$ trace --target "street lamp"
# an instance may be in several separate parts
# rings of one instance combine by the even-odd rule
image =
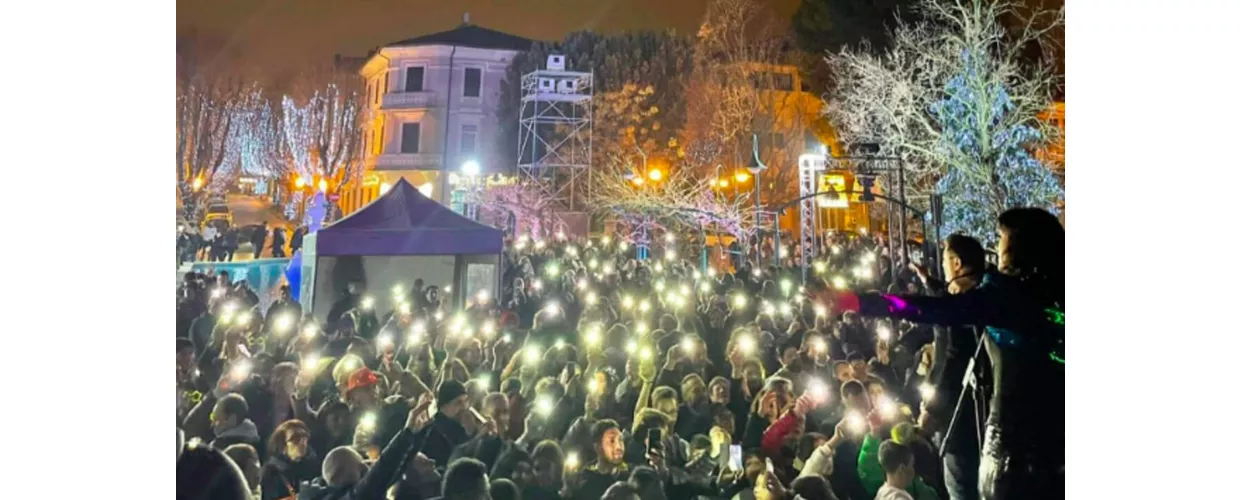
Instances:
[[[663,173],[659,168],[655,168],[649,171],[648,176],[651,181],[657,182],[663,179]]]
[[[478,161],[470,159],[464,162],[461,166],[461,174],[465,177],[463,182],[465,194],[464,207],[465,215],[471,219],[477,220],[477,195],[480,188],[479,178],[481,169]]]
[[[318,187],[319,191],[326,193],[328,188],[328,183],[325,179],[321,179],[318,183]]]
[[[306,180],[299,175],[295,178],[294,184],[297,189],[303,189],[306,185]]]
[[[477,177],[480,173],[480,166],[478,162],[474,160],[469,160],[464,162],[461,168],[461,172],[466,176],[471,177]]]
[[[755,259],[756,266],[760,268],[761,264],[761,221],[760,217],[761,203],[761,186],[760,173],[768,167],[759,159],[758,152],[758,137],[756,133],[752,133],[753,143],[751,161],[748,170],[755,177],[755,223],[757,227],[755,232],[757,240]]]

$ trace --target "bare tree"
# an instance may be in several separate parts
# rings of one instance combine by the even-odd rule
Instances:
[[[368,114],[355,76],[335,71],[323,71],[309,78],[301,88],[300,97],[285,95],[281,100],[279,122],[281,142],[273,150],[273,154],[295,175],[299,175],[308,182],[323,181],[327,196],[338,195],[341,188],[359,180],[362,169],[362,132]]]
[[[594,177],[594,201],[592,205],[595,211],[652,224],[700,230],[719,230],[743,239],[752,228],[753,212],[742,208],[749,198],[744,192],[731,199],[714,190],[710,180],[689,169],[666,169],[661,161],[653,162],[639,150],[637,155],[615,155]],[[663,175],[651,176],[650,172],[657,168]]]
[[[1061,84],[1050,61],[1028,61],[1029,48],[1047,43],[1047,34],[1063,25],[1063,10],[1026,12],[1012,0],[926,0],[919,4],[924,21],[913,25],[901,24],[896,28],[889,52],[871,56],[866,50],[847,50],[827,58],[836,80],[836,89],[825,109],[844,141],[880,143],[885,154],[900,156],[908,173],[910,196],[930,194],[936,182],[957,166],[976,165],[965,174],[975,183],[990,183],[996,162],[993,138],[1001,131],[1026,126],[1041,130],[1041,138],[1026,145],[1035,149],[1055,133],[1036,118],[1050,106],[1052,89]],[[983,162],[965,161],[965,152],[953,146],[957,138],[946,137],[942,117],[931,111],[954,95],[948,85],[954,78],[963,93],[973,96],[966,105],[976,120],[971,132],[982,149]]]
[[[196,221],[200,219],[208,194],[220,192],[224,179],[217,179],[217,173],[236,160],[235,129],[239,98],[244,90],[236,79],[206,77],[196,75],[186,80],[179,80],[177,87],[176,128],[177,186],[183,205],[183,216],[190,221]]]
[[[481,194],[482,220],[487,220],[495,227],[509,227],[516,233],[526,233],[541,237],[549,236],[551,229],[563,223],[555,213],[553,203],[538,186],[512,179],[509,183],[487,187]]]
[[[273,103],[265,91],[257,85],[252,85],[243,92],[238,102],[232,139],[235,143],[240,170],[248,174],[269,178],[279,178],[290,172],[280,150],[282,144],[278,103]]]
[[[771,169],[763,175],[764,198],[774,203],[794,193],[797,158],[804,149],[804,138],[809,130],[810,106],[817,105],[795,86],[796,69],[786,51],[791,41],[775,29],[761,6],[747,0],[712,0],[700,26],[694,48],[694,70],[687,91],[688,117],[683,139],[686,160],[702,175],[711,175],[719,165],[742,168],[748,165],[752,150],[751,133],[760,136],[760,157]]]

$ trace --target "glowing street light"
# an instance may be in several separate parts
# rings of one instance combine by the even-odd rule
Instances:
[[[739,171],[735,174],[734,178],[737,183],[743,183],[749,180],[750,174],[744,171]]]
[[[654,168],[649,171],[648,176],[651,181],[657,182],[663,179],[664,174],[660,169]]]
[[[318,183],[318,190],[325,193],[326,192],[328,188],[328,184],[326,180],[325,179],[321,179]]]
[[[461,169],[461,173],[466,176],[473,177],[480,175],[480,165],[477,161],[473,160],[467,160],[462,164]]]

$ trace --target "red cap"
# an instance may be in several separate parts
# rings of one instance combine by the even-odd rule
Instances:
[[[362,367],[351,374],[348,378],[346,392],[350,392],[355,389],[373,386],[378,384],[378,377],[368,368]]]

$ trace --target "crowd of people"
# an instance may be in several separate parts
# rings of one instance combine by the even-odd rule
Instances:
[[[193,227],[178,227],[177,242],[177,265],[187,261],[232,262],[243,239],[248,239],[253,258],[259,258],[266,254],[272,258],[285,258],[297,252],[302,247],[302,240],[307,231],[305,227],[296,227],[286,238],[286,229],[281,227],[270,227],[265,221],[258,225],[243,229],[225,224],[208,223],[200,231]]]
[[[806,276],[789,262],[764,260],[765,267],[704,268],[674,233],[661,235],[647,260],[637,261],[633,244],[621,238],[518,237],[506,242],[501,290],[479,290],[465,297],[419,279],[391,290],[367,290],[363,282],[351,283],[321,320],[310,317],[285,287],[265,312],[248,284],[221,274],[188,273],[178,288],[177,339],[178,498],[556,500],[716,499],[807,500],[1062,498],[1063,494],[1063,229],[1052,216],[1038,210],[1013,210],[1001,218],[997,266],[987,266],[984,247],[968,235],[952,235],[943,242],[941,272],[897,260],[878,239],[840,232],[825,238]],[[391,293],[394,309],[377,311],[375,295]]]

